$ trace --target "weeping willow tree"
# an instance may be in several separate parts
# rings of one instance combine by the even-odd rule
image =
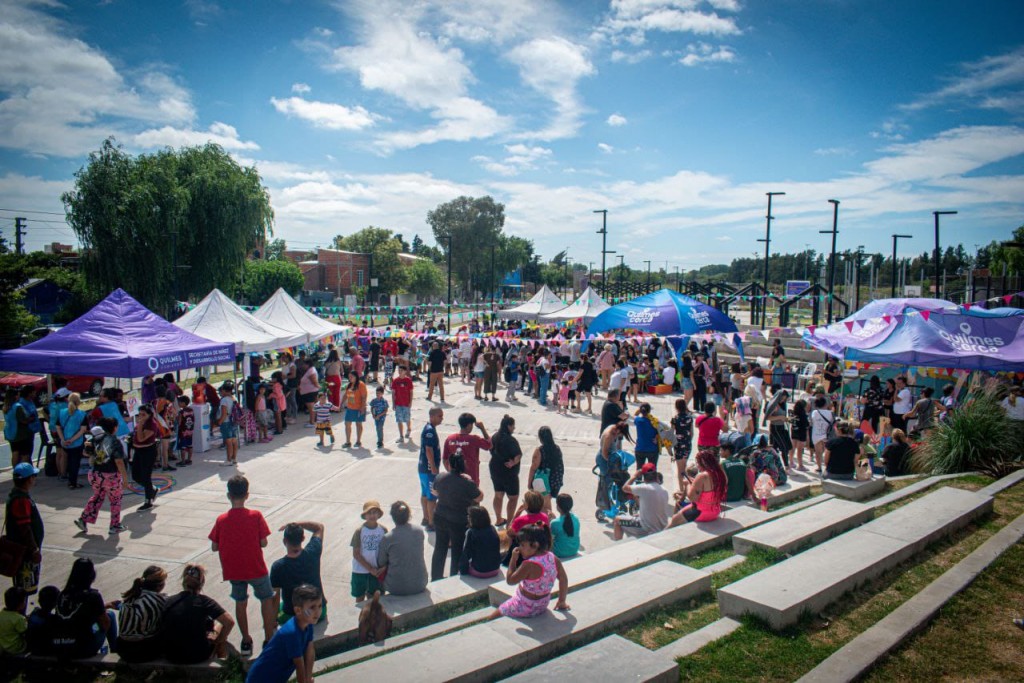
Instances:
[[[254,167],[240,167],[222,148],[213,144],[132,156],[108,139],[75,176],[75,188],[62,196],[68,221],[82,244],[82,266],[89,289],[99,298],[119,286],[156,311],[167,312],[175,299],[205,296],[214,286],[232,293],[248,256],[272,234],[273,216],[268,193]]]

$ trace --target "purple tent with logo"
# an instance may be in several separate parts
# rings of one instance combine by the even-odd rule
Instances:
[[[1024,371],[1024,310],[1012,308],[983,309],[979,307],[965,308],[946,301],[931,299],[892,299],[876,301],[846,319],[827,328],[818,328],[804,335],[805,342],[818,349],[853,362],[995,371]]]
[[[20,348],[0,352],[0,370],[56,374],[92,375],[108,377],[129,378],[221,363],[233,363],[235,355],[234,344],[215,342],[185,331],[152,312],[121,289],[117,289],[88,312],[63,328],[35,342]]]

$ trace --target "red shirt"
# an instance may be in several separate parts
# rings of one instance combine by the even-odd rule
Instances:
[[[411,407],[413,383],[410,377],[397,377],[392,382],[393,403],[395,407]]]
[[[397,343],[393,340],[389,339],[383,343],[382,350],[383,354],[386,356],[390,354],[391,356],[397,355]]]
[[[718,447],[720,443],[720,434],[724,425],[723,421],[719,417],[715,416],[709,417],[705,414],[698,417],[695,422],[698,428],[698,447]]]
[[[218,548],[224,580],[247,581],[269,575],[264,559],[261,541],[270,536],[270,531],[261,511],[244,508],[233,508],[218,517],[208,537],[212,542],[218,544]]]
[[[524,513],[511,522],[509,529],[512,533],[516,533],[524,527],[528,525],[535,524],[541,525],[549,527],[550,525],[548,516],[544,513]]]
[[[478,452],[482,449],[490,450],[492,446],[491,441],[475,434],[464,434],[460,432],[446,438],[443,449],[442,458],[445,465],[447,467],[450,456],[455,454],[457,449],[461,448],[466,473],[478,487],[480,483],[479,474],[480,457]]]

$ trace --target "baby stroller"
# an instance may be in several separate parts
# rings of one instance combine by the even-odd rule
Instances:
[[[596,519],[600,522],[609,521],[633,501],[621,491],[622,487],[630,478],[628,468],[635,463],[635,457],[626,451],[618,450],[611,453],[607,462],[598,454],[595,459],[596,463],[592,471],[598,478],[598,486],[596,496]]]

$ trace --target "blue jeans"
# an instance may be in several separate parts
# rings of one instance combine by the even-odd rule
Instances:
[[[378,443],[382,443],[383,441],[384,424],[385,418],[375,419],[374,421]]]
[[[550,373],[542,375],[538,378],[539,386],[539,401],[540,405],[547,406],[547,395],[550,384]]]

